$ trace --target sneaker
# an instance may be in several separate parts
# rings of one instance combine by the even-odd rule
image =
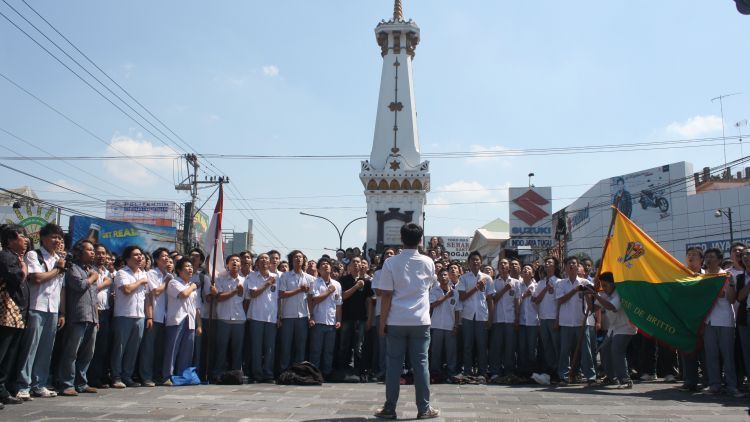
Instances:
[[[666,383],[672,383],[676,382],[676,378],[674,375],[670,374],[669,374],[665,376],[663,380]]]
[[[141,387],[141,384],[137,382],[135,382],[131,380],[127,380],[123,383],[129,388],[134,388]]]
[[[75,388],[71,387],[67,387],[62,391],[60,395],[62,396],[71,397],[78,396],[78,393]]]
[[[150,380],[145,380],[147,381],[143,381],[142,385],[145,387],[154,387],[156,386],[155,382],[154,382]]]
[[[709,395],[716,395],[720,393],[720,389],[718,388],[711,387],[707,387],[700,391],[704,394]]]
[[[120,380],[116,380],[111,384],[112,388],[121,389],[126,388],[126,385]]]
[[[644,373],[640,378],[641,381],[652,381],[656,380],[656,376],[652,374],[650,374]]]
[[[417,419],[428,419],[437,418],[440,414],[439,410],[434,408],[430,406],[428,406],[428,407],[424,412],[420,413],[417,414]]]
[[[633,381],[629,379],[624,381],[623,381],[619,384],[618,388],[623,389],[632,389],[633,387]]]
[[[172,379],[168,379],[164,381],[161,385],[164,386],[173,386],[173,384],[171,380]]]
[[[30,395],[29,391],[18,391],[15,397],[24,401],[33,401],[33,399]]]
[[[376,418],[385,419],[393,419],[393,420],[397,419],[397,415],[395,411],[395,410],[388,409],[384,408],[380,408],[372,415],[376,417]]]
[[[41,387],[43,388],[36,389],[31,391],[31,393],[34,397],[49,398],[56,397],[57,393],[54,391],[49,390],[45,387]]]
[[[476,377],[476,379],[478,384],[486,384],[486,380],[485,376],[481,375],[480,375]]]
[[[96,388],[86,385],[79,387],[76,389],[78,392],[79,393],[84,393],[93,394],[98,392]]]

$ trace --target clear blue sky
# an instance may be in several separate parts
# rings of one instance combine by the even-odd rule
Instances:
[[[724,101],[727,136],[738,135],[734,123],[750,116],[750,63],[746,45],[750,35],[750,17],[737,14],[732,1],[664,0],[576,1],[404,0],[404,15],[415,20],[422,30],[414,66],[416,100],[423,153],[653,142],[722,136],[719,104],[710,99],[724,93],[745,92]],[[212,154],[270,154],[279,156],[313,154],[368,155],[371,148],[382,58],[372,28],[393,13],[391,0],[347,1],[302,0],[225,2],[171,1],[26,1],[198,152]],[[474,229],[498,217],[508,220],[507,186],[526,186],[531,171],[537,186],[553,186],[553,209],[565,206],[600,179],[681,160],[692,162],[696,168],[719,165],[725,161],[721,141],[708,147],[609,153],[510,157],[483,159],[432,159],[432,191],[428,196],[426,232],[441,235],[473,234]],[[211,159],[212,163],[230,178],[234,190],[227,192],[225,228],[245,231],[248,217],[256,219],[255,250],[300,248],[316,257],[339,242],[331,225],[299,214],[300,210],[323,215],[342,225],[366,212],[357,159],[328,161]],[[0,16],[0,71],[93,132],[105,142],[99,142],[0,78],[0,126],[53,155],[113,155],[112,147],[140,155],[171,152],[157,139],[113,107]],[[36,163],[0,160],[97,198],[188,200],[188,194],[173,189],[176,170],[169,160],[140,160],[162,179],[131,161],[88,161]],[[0,167],[0,188],[30,185],[43,198],[67,203],[89,213],[104,215],[103,205]],[[0,131],[0,157],[43,154]],[[5,0],[51,36],[55,34],[20,0]],[[343,241],[348,246],[364,242],[364,221],[353,223]],[[2,1],[0,10],[46,45],[50,45]],[[740,157],[740,148],[733,139],[726,151],[730,160]]]

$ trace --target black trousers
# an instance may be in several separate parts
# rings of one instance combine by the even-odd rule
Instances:
[[[7,384],[15,379],[16,359],[19,348],[21,336],[24,330],[20,329],[5,327],[0,327],[0,400],[9,397],[10,393],[6,387]]]

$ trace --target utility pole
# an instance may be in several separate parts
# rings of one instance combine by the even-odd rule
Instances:
[[[194,218],[200,210],[195,208],[198,200],[198,188],[200,184],[214,185],[218,184],[229,183],[229,178],[225,176],[206,176],[205,180],[198,180],[198,170],[200,166],[198,162],[198,157],[194,154],[188,153],[183,155],[186,162],[187,172],[187,176],[174,188],[179,191],[189,191],[191,195],[191,202],[185,203],[184,212],[183,237],[182,241],[184,252],[186,252],[193,247],[194,239]]]

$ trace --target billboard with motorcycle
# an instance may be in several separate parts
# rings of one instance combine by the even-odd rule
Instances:
[[[617,203],[618,209],[636,223],[641,224],[658,222],[671,216],[672,192],[676,183],[684,180],[684,172],[675,171],[673,175],[669,164],[658,167],[621,176],[611,177],[610,182],[610,191],[612,203]]]

